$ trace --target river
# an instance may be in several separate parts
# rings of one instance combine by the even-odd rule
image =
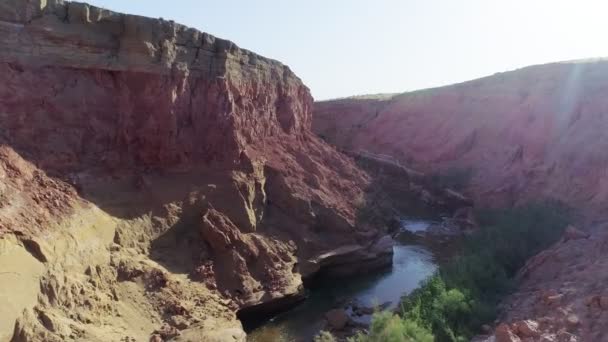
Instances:
[[[435,222],[425,219],[402,219],[401,224],[401,231],[395,238],[397,243],[394,247],[393,265],[385,270],[361,276],[337,279],[325,279],[318,282],[312,288],[308,289],[308,298],[299,305],[268,320],[261,322],[250,322],[244,327],[248,332],[248,342],[291,342],[310,341],[324,327],[324,314],[331,309],[345,307],[347,303],[355,302],[361,307],[372,307],[384,304],[389,308],[394,308],[403,294],[408,293],[414,289],[424,280],[431,276],[437,268],[436,247],[431,247],[411,238],[412,233],[422,232]],[[372,316],[366,315],[357,317],[353,315],[353,320],[361,322],[368,322]]]

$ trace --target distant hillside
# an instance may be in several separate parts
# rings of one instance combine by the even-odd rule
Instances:
[[[353,150],[363,149],[378,153],[389,154],[414,167],[431,172],[469,168],[473,175],[469,190],[476,198],[495,203],[515,203],[534,198],[557,198],[580,208],[593,208],[596,215],[608,209],[608,155],[605,151],[608,146],[608,97],[608,63],[604,58],[533,66],[448,86],[405,93],[384,99],[374,96],[316,102],[313,119],[313,130],[328,141],[342,148]]]

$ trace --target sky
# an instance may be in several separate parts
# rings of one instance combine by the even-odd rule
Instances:
[[[608,56],[608,1],[600,0],[354,0],[176,0],[169,1],[128,0],[87,0],[91,4],[122,12],[169,19],[235,42],[239,46],[287,64],[304,82],[317,100],[367,94],[403,92],[455,83],[534,64],[576,59]]]

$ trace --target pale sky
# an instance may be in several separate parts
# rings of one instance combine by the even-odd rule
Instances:
[[[170,19],[232,41],[245,48],[287,64],[307,84],[316,100],[364,94],[402,92],[454,83],[534,64],[584,58],[608,56],[608,0],[512,0],[508,1],[476,0],[175,0],[87,0],[91,4],[123,12]]]

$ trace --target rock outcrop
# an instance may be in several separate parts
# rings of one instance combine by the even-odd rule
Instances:
[[[502,304],[501,324],[493,332],[497,342],[508,329],[511,334],[524,341],[603,341],[608,335],[608,327],[605,323],[608,318],[608,293],[605,288],[608,271],[608,234],[606,234],[606,225],[602,224],[597,229],[598,233],[573,239],[570,232],[565,232],[562,240],[546,250],[531,258],[519,273],[520,288]],[[481,340],[492,341],[491,336]]]
[[[333,309],[324,314],[329,326],[333,329],[340,330],[344,328],[348,322],[349,322],[350,318],[344,309]]]
[[[454,85],[405,93],[387,98],[342,99],[315,103],[312,129],[327,141],[343,149],[355,152],[362,150],[392,156],[406,165],[427,173],[447,172],[460,169],[470,169],[472,175],[469,190],[476,200],[499,205],[506,205],[550,197],[563,201],[577,208],[587,208],[597,218],[608,209],[608,187],[604,176],[608,161],[604,151],[608,141],[604,132],[608,123],[606,108],[608,101],[603,94],[608,85],[608,62],[604,60],[587,60],[540,65],[502,73]]]
[[[312,96],[300,80],[285,65],[240,48],[233,43],[169,21],[122,14],[80,3],[51,0],[8,0],[0,3],[0,247],[0,340],[25,341],[191,340],[202,341],[242,341],[246,337],[236,316],[238,310],[273,308],[295,302],[302,291],[302,265],[324,259],[317,272],[326,267],[351,267],[362,261],[374,268],[390,263],[391,244],[382,239],[381,229],[362,224],[357,213],[365,205],[370,176],[311,132]],[[343,246],[356,251],[338,265],[322,257]]]

